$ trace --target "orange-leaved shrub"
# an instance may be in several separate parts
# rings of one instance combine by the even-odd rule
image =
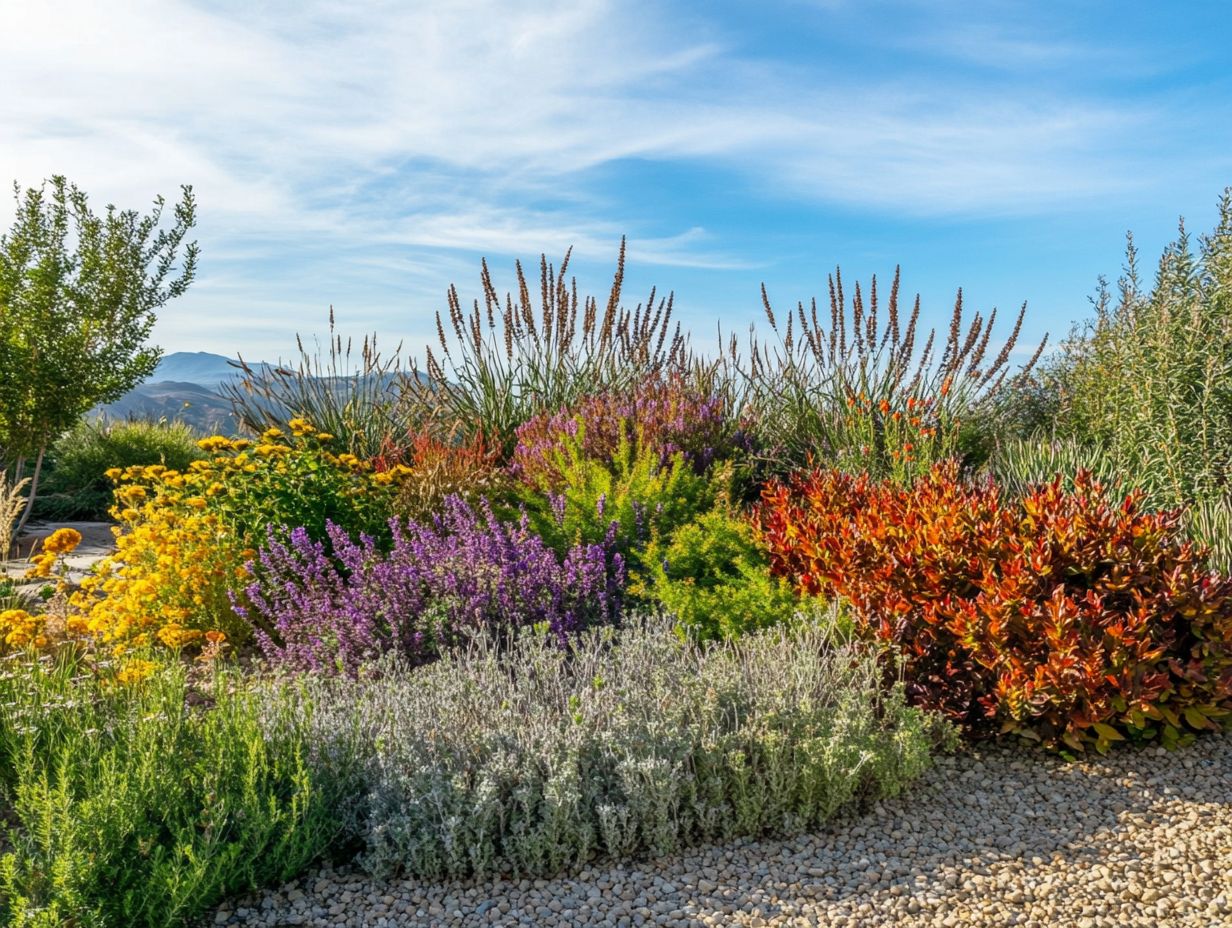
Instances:
[[[776,573],[790,579],[801,592],[843,596],[856,607],[860,632],[899,651],[910,694],[918,704],[943,711],[974,736],[1009,730],[1057,747],[1106,749],[1113,740],[1157,738],[1169,745],[1194,730],[1215,729],[1232,711],[1232,581],[1207,569],[1203,552],[1184,539],[1176,512],[1143,512],[1136,493],[1114,505],[1089,473],[1079,473],[1068,491],[1059,480],[1032,487],[1023,497],[1004,495],[992,480],[966,481],[949,461],[909,486],[824,469],[767,486],[756,516]]]
[[[509,481],[502,464],[499,447],[479,435],[462,441],[455,436],[442,440],[425,433],[419,433],[410,438],[405,447],[381,455],[373,462],[378,471],[386,469],[389,461],[398,460],[406,462],[393,507],[398,516],[427,522],[442,511],[445,497],[459,496],[469,501],[500,499],[508,489]]]

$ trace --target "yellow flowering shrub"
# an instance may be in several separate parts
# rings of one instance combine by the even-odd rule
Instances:
[[[272,428],[255,441],[214,436],[198,443],[209,456],[180,471],[157,465],[107,471],[117,486],[112,514],[118,521],[116,554],[101,562],[72,600],[87,630],[105,642],[124,648],[147,642],[175,650],[205,643],[204,633],[218,631],[232,640],[243,640],[249,631],[231,609],[231,595],[240,593],[249,577],[244,564],[255,556],[270,526],[305,527],[314,538],[324,539],[326,522],[335,522],[350,532],[386,536],[396,483],[406,469],[376,473],[368,462],[330,450],[335,437],[318,431],[302,418],[289,422],[290,435]]]
[[[32,646],[38,648],[45,647],[47,640],[44,631],[44,616],[33,614],[23,609],[7,609],[0,612],[0,655]]]

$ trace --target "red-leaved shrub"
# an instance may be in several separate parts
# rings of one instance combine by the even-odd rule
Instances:
[[[954,464],[947,462],[910,486],[823,470],[766,486],[757,516],[776,573],[789,578],[801,592],[841,596],[853,602],[863,634],[894,646],[902,656],[909,692],[918,704],[941,710],[975,736],[1001,729],[1080,751],[1089,743],[1104,751],[1115,740],[1158,738],[1170,744],[1191,730],[1215,729],[1232,710],[1232,581],[1206,569],[1204,554],[1181,537],[1178,513],[1142,512],[1137,494],[1114,506],[1088,472],[1077,475],[1072,493],[1056,481],[1033,488],[1024,498],[1004,497],[992,481],[964,482]]]

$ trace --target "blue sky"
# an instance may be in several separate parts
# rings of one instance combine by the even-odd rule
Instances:
[[[826,292],[826,275],[837,263],[849,280],[889,275],[901,263],[905,290],[922,293],[927,320],[943,326],[959,285],[970,308],[1011,314],[1027,301],[1026,336],[1060,335],[1085,315],[1097,275],[1119,273],[1126,230],[1133,230],[1148,262],[1174,234],[1179,214],[1198,232],[1213,225],[1218,194],[1232,182],[1232,66],[1226,54],[1232,11],[1224,0],[1185,3],[917,2],[646,3],[598,0],[557,3],[399,2],[188,3],[181,0],[128,0],[107,4],[0,0],[0,177],[27,185],[63,172],[103,203],[140,207],[191,182],[200,200],[201,273],[189,295],[164,309],[155,336],[167,350],[207,350],[270,359],[290,355],[296,333],[321,332],[332,303],[342,330],[422,350],[451,281],[467,296],[478,295],[478,258],[486,254],[500,285],[511,285],[513,260],[557,259],[570,244],[581,288],[605,294],[621,234],[630,237],[627,301],[634,304],[652,285],[675,291],[679,317],[707,349],[717,326],[742,329],[760,316],[759,283],[783,306]]]

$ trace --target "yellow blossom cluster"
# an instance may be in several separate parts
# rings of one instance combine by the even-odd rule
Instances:
[[[18,650],[31,645],[37,648],[45,647],[47,641],[43,632],[44,620],[42,616],[32,614],[22,609],[7,609],[0,612],[0,653],[10,650]]]
[[[82,535],[76,530],[66,526],[55,531],[42,542],[41,553],[31,559],[31,566],[26,573],[26,578],[30,579],[50,577],[60,557],[68,554],[75,550],[82,540]]]
[[[106,474],[117,486],[112,514],[118,520],[116,553],[98,566],[71,602],[90,634],[120,649],[148,641],[176,651],[196,644],[217,648],[226,639],[241,640],[248,634],[232,608],[232,596],[241,595],[249,576],[244,565],[256,556],[268,525],[306,525],[314,517],[338,519],[333,510],[320,515],[323,505],[349,512],[363,511],[383,522],[389,510],[390,486],[406,470],[377,474],[370,464],[349,453],[336,454],[328,447],[335,438],[300,417],[288,423],[292,435],[271,427],[254,441],[213,436],[197,443],[210,457],[194,462],[183,472],[160,466],[114,468]]]

